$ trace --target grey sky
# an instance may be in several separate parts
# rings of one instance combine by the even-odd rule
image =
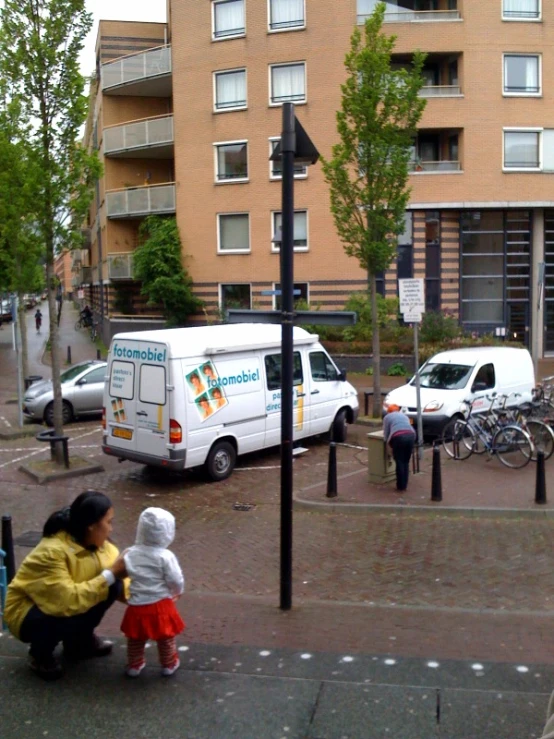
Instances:
[[[162,22],[166,22],[166,0],[86,0],[86,6],[88,11],[93,13],[94,19],[94,26],[86,42],[81,59],[82,74],[88,75],[95,69],[95,58],[94,51],[98,28],[99,19],[112,20],[128,20]]]

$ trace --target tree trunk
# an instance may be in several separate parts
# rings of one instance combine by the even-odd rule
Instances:
[[[18,319],[19,321],[21,340],[21,354],[22,366],[23,380],[29,375],[28,358],[27,328],[26,321],[26,309],[23,300],[23,293],[18,293],[19,305],[18,311],[19,315]]]
[[[49,318],[49,332],[50,348],[52,371],[52,379],[54,398],[54,431],[57,436],[63,435],[62,400],[60,375],[59,335],[57,321],[57,313],[56,298],[57,286],[53,266],[53,250],[47,249],[50,253],[47,257],[47,275]],[[63,462],[63,449],[61,444],[56,444],[56,462],[61,465]]]
[[[372,315],[372,339],[373,367],[373,418],[381,418],[382,414],[381,389],[381,365],[379,324],[377,302],[376,277],[374,274],[369,274],[369,281]]]

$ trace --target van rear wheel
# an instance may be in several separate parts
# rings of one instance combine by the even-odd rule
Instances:
[[[206,470],[209,477],[214,481],[219,481],[225,479],[230,476],[234,468],[236,460],[236,452],[234,447],[230,442],[222,441],[214,444],[209,453],[206,462]]]

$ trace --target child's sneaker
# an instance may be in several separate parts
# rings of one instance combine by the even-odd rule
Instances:
[[[164,667],[162,670],[162,676],[168,677],[171,676],[179,669],[180,665],[180,660],[177,658],[172,667]]]
[[[145,662],[142,662],[142,663],[136,666],[132,666],[127,668],[126,671],[126,675],[129,677],[133,678],[137,678],[145,667]]]

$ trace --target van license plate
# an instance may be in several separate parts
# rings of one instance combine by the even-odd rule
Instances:
[[[112,431],[112,436],[128,440],[132,439],[133,434],[132,430],[121,428],[114,428]]]

